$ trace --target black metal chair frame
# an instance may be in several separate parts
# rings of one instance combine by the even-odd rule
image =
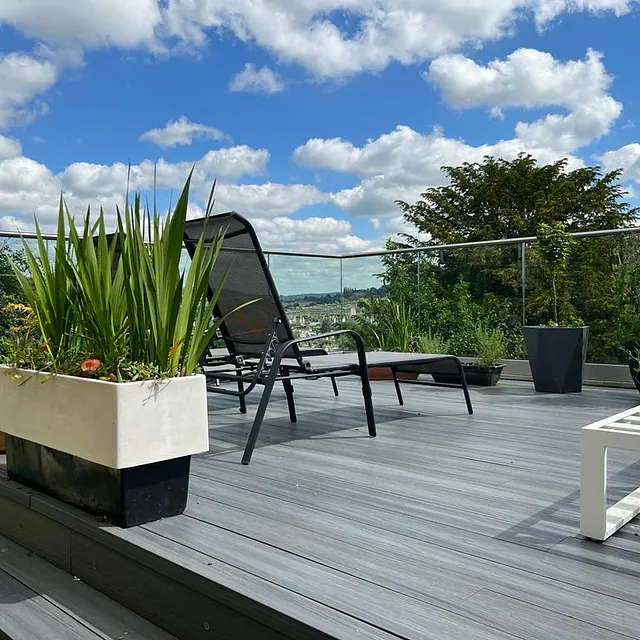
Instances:
[[[210,357],[205,353],[202,362],[211,392],[238,397],[240,401],[240,411],[246,413],[246,396],[261,384],[264,388],[242,458],[242,464],[249,465],[275,383],[282,382],[287,400],[290,420],[295,423],[297,419],[293,394],[293,380],[331,377],[334,393],[338,395],[336,378],[353,375],[360,376],[369,436],[375,437],[376,429],[366,353],[362,339],[358,333],[349,328],[301,338],[294,336],[264,254],[252,225],[245,218],[234,212],[210,217],[214,218],[225,216],[234,219],[242,225],[242,230],[225,234],[227,239],[242,234],[249,234],[253,245],[253,249],[222,249],[222,251],[250,251],[257,256],[278,314],[264,343],[259,357],[242,355],[242,344],[256,346],[257,342],[247,341],[231,336],[224,321],[219,330],[229,355]],[[357,356],[357,365],[342,365],[330,370],[312,370],[307,357],[317,355],[328,355],[324,349],[301,349],[299,345],[318,341],[337,336],[348,336],[354,340]],[[473,411],[463,368],[459,360],[453,356],[445,355],[440,359],[453,361],[461,379],[461,385],[469,414]],[[402,364],[390,365],[399,405],[404,404],[397,373]],[[193,256],[197,240],[189,237],[185,232],[184,242],[189,255]],[[237,391],[219,386],[219,381],[228,381],[237,383]],[[282,342],[277,336],[280,327],[284,328],[287,339]],[[450,387],[459,385],[439,383],[425,383],[434,386]],[[193,223],[206,223],[206,219],[189,221]],[[215,315],[222,315],[217,307]],[[292,357],[296,364],[291,366]],[[438,362],[432,358],[429,362]]]
[[[361,338],[354,330],[340,330],[303,338],[295,338],[292,331],[267,263],[252,225],[238,214],[232,213],[245,227],[240,233],[249,233],[279,315],[273,321],[273,326],[260,358],[245,358],[239,351],[242,341],[231,338],[223,321],[219,331],[230,355],[220,358],[207,358],[205,353],[203,363],[210,371],[205,371],[208,380],[237,382],[237,390],[208,386],[211,392],[240,397],[240,412],[246,413],[246,396],[259,384],[264,388],[242,459],[242,464],[249,465],[275,382],[281,381],[285,391],[291,423],[297,421],[291,381],[295,379],[329,377],[332,381],[334,394],[339,395],[335,379],[342,376],[357,375],[361,378],[362,390],[369,436],[375,437],[376,430],[365,348]],[[298,345],[342,335],[350,336],[355,343],[358,359],[358,370],[350,369],[327,372],[291,373],[290,367],[282,367],[281,362],[286,353],[292,351],[302,371],[306,370],[304,356],[327,354],[323,349],[300,349]],[[279,325],[283,324],[289,339],[280,345],[277,335]],[[191,258],[196,245],[193,240],[185,236],[184,244]],[[216,314],[220,315],[220,311],[216,307]]]

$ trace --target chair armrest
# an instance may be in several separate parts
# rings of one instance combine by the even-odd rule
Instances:
[[[282,359],[285,353],[291,346],[302,343],[322,340],[330,337],[334,337],[342,335],[350,336],[355,342],[358,359],[359,369],[359,375],[368,381],[368,371],[366,357],[366,353],[362,337],[355,331],[351,329],[342,329],[312,336],[308,336],[303,338],[296,338],[280,344],[277,349],[273,364],[272,366],[279,366]],[[309,366],[301,361],[300,365],[310,370]]]

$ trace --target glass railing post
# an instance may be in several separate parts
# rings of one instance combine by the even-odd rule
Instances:
[[[521,244],[520,242],[521,264],[521,274],[522,296],[522,326],[524,327],[526,324],[526,245],[523,241]]]
[[[344,305],[344,272],[343,257],[339,257],[339,268],[340,290],[340,328],[342,329],[346,328],[345,314]],[[340,341],[341,350],[344,351],[344,336],[341,336]]]
[[[420,280],[421,274],[421,268],[422,252],[418,250],[417,257],[417,323],[418,331],[420,334],[421,328],[421,284]]]

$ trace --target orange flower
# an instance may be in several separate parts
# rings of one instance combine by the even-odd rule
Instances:
[[[84,372],[94,372],[100,367],[101,363],[98,359],[89,359],[81,363],[81,370]]]

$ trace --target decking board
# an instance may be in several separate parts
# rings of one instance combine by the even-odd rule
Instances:
[[[23,492],[14,494],[20,517],[28,519],[22,510],[30,509],[63,529],[78,518],[78,532],[70,534],[70,566],[86,580],[94,580],[113,597],[123,597],[137,612],[154,617],[153,607],[161,612],[158,622],[190,639],[216,637],[382,639],[517,638],[640,638],[640,536],[640,526],[634,520],[604,544],[584,540],[579,534],[580,427],[640,403],[636,390],[585,387],[584,393],[560,396],[535,393],[529,383],[501,382],[497,388],[473,388],[474,415],[468,416],[460,390],[405,386],[405,406],[398,407],[392,383],[372,383],[379,437],[369,439],[358,383],[340,379],[340,396],[334,399],[330,385],[308,381],[296,383],[297,425],[289,423],[285,395],[278,389],[270,405],[251,465],[243,468],[239,462],[259,396],[250,397],[247,416],[239,413],[235,399],[210,395],[210,452],[193,459],[189,504],[184,515],[126,531],[100,526],[49,499]],[[611,451],[609,458],[611,500],[640,485],[640,463],[634,453]],[[118,595],[118,579],[129,567],[131,582]],[[154,568],[158,573],[158,585],[144,589]],[[219,636],[210,626],[213,610],[218,612]],[[0,497],[16,489],[0,486]],[[63,565],[66,555],[53,555]]]

